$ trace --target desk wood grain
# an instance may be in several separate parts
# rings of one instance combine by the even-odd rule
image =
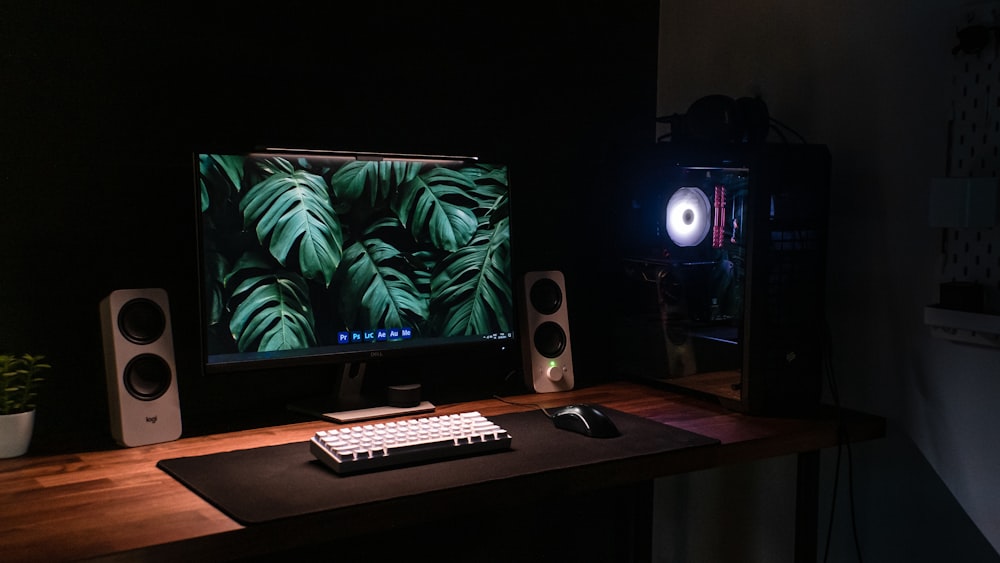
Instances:
[[[316,540],[318,530],[324,539],[368,533],[385,526],[400,526],[428,520],[473,502],[480,511],[491,503],[509,507],[540,494],[561,495],[643,482],[657,477],[759,459],[818,450],[838,444],[838,418],[832,414],[812,419],[753,417],[728,411],[710,402],[633,383],[619,382],[562,393],[513,397],[509,400],[551,407],[580,402],[596,403],[719,439],[722,445],[671,452],[651,458],[622,460],[610,466],[588,467],[511,482],[500,482],[435,493],[432,499],[406,499],[248,527],[239,525],[155,466],[157,460],[304,441],[316,431],[333,425],[327,422],[313,422],[180,439],[173,442],[128,449],[0,460],[0,557],[3,561],[132,560],[219,560],[292,549]],[[852,442],[884,437],[886,423],[880,418],[850,411],[843,416]],[[438,407],[440,414],[477,410],[489,416],[535,408],[490,399]]]

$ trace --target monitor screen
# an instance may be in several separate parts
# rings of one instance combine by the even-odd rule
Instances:
[[[356,362],[493,342],[499,347],[514,337],[515,323],[512,290],[508,171],[504,164],[482,162],[475,158],[275,150],[240,154],[198,153],[195,160],[200,220],[199,253],[201,262],[203,361],[206,373],[313,364]]]

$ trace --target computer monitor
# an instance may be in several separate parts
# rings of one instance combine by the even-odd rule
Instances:
[[[331,366],[331,396],[292,405],[297,411],[341,421],[434,409],[428,402],[387,408],[380,394],[374,400],[361,392],[365,363],[432,353],[453,354],[482,347],[497,350],[512,345],[516,326],[513,300],[508,169],[505,164],[464,157],[284,150],[239,153],[201,152],[194,155],[199,221],[198,250],[201,272],[202,363],[206,374],[251,370],[272,370],[280,377],[301,366]]]

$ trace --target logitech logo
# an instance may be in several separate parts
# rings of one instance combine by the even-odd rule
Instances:
[[[146,418],[146,422],[148,423],[155,424],[157,421],[157,416],[147,416]]]

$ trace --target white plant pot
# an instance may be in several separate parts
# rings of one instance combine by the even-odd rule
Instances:
[[[35,410],[26,412],[4,415],[0,415],[0,458],[8,458],[20,456],[27,452],[32,437],[35,415]]]

